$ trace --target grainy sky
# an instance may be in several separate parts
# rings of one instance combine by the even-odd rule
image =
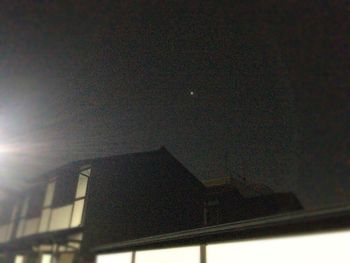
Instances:
[[[242,1],[207,1],[45,1],[35,4],[24,1],[2,1],[0,12],[0,141],[15,146],[16,152],[0,154],[0,180],[8,184],[25,179],[72,160],[156,149],[163,145],[181,161],[193,174],[202,179],[225,176],[243,177],[253,182],[264,183],[278,191],[292,191],[309,207],[322,206],[347,201],[346,189],[350,186],[348,161],[349,107],[348,99],[349,71],[349,15],[349,5],[344,1],[324,3],[302,3],[305,1],[286,1],[282,4],[271,0],[253,4]]]

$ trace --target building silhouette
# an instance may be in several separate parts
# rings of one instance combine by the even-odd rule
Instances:
[[[155,151],[73,162],[57,169],[37,179],[33,186],[22,194],[20,198],[9,198],[3,202],[0,225],[0,247],[6,262],[27,263],[41,261],[50,262],[54,258],[60,262],[73,262],[73,258],[88,261],[91,248],[104,243],[119,241],[194,228],[202,226],[203,214],[204,186],[191,174],[170,154],[163,148]]]
[[[52,263],[93,262],[93,248],[105,244],[120,242],[214,225],[301,209],[301,205],[292,193],[275,193],[265,185],[244,185],[232,180],[227,182],[225,178],[203,183],[193,175],[163,147],[159,150],[108,157],[76,161],[58,168],[36,178],[31,182],[30,187],[19,195],[10,195],[2,201],[0,215],[0,250],[4,262],[19,263]],[[254,196],[246,195],[254,192]]]

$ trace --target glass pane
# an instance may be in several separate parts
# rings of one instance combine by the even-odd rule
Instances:
[[[23,235],[26,236],[32,235],[38,232],[40,222],[40,218],[34,218],[32,219],[27,219],[24,228]]]
[[[87,177],[83,175],[79,175],[79,177],[76,193],[76,198],[80,198],[85,196],[86,194],[87,187],[88,183],[88,177]]]
[[[176,263],[180,262],[187,263],[200,263],[200,246],[194,246],[192,247],[188,247],[174,248],[166,249],[152,250],[136,252],[136,263]]]
[[[23,233],[25,222],[25,220],[23,219],[21,220],[20,221],[17,227],[16,237],[20,237],[24,234]]]
[[[91,172],[91,168],[84,170],[79,173],[82,174],[83,174],[87,176],[90,176]]]
[[[50,254],[46,254],[42,255],[41,259],[41,263],[51,263],[52,257],[52,255]]]
[[[9,223],[7,234],[6,240],[10,240],[12,237],[12,233],[14,229],[14,227],[13,229],[14,225],[13,221],[10,225]]]
[[[25,217],[27,213],[29,204],[29,197],[26,197],[23,202],[22,204],[21,215],[19,216],[24,217]]]
[[[350,262],[350,254],[348,251],[348,245],[350,242],[350,231],[338,232],[331,233],[289,237],[283,238],[268,239],[239,242],[211,245],[207,246],[207,263],[233,263],[231,262],[240,263],[265,262],[273,263],[318,262],[334,262],[341,263]]]
[[[6,241],[5,236],[6,238],[7,234],[8,226],[6,225],[2,225],[4,226],[0,226],[0,243]]]
[[[84,200],[79,200],[74,203],[73,215],[72,218],[71,227],[75,227],[80,226],[80,225],[82,221],[83,212],[84,208]]]
[[[50,206],[52,203],[52,202],[54,195],[55,186],[55,182],[52,182],[48,184],[45,196],[44,203],[44,207]]]
[[[49,230],[52,231],[58,230],[65,229],[69,228],[70,224],[71,215],[72,211],[73,205],[67,205],[69,206],[59,207],[61,208],[52,209],[52,213],[50,223]]]
[[[123,253],[109,254],[101,255],[97,256],[97,263],[131,263],[132,257],[132,253],[130,252],[125,252],[127,253]]]
[[[24,263],[24,256],[22,255],[16,255],[15,258],[14,263]]]
[[[30,219],[26,220],[25,226],[24,229],[23,236],[26,236],[34,234],[38,232],[39,222],[40,224],[40,218],[33,218],[35,219]]]
[[[11,220],[14,220],[16,218],[19,206],[19,204],[15,204],[17,205],[14,205],[13,210],[12,208]]]
[[[50,217],[51,209],[44,209],[42,212],[40,223],[39,230],[39,232],[44,232],[48,230],[49,221]]]

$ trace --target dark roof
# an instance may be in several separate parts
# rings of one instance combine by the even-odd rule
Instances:
[[[32,183],[35,182],[39,182],[51,176],[56,172],[73,167],[80,167],[86,165],[90,165],[94,163],[99,162],[125,159],[126,160],[133,159],[137,159],[145,157],[158,156],[162,154],[167,155],[172,158],[180,165],[187,170],[187,168],[180,162],[163,146],[156,150],[140,152],[128,153],[124,154],[107,156],[94,158],[85,159],[73,161],[44,173],[35,177],[28,181]]]
[[[37,176],[29,180],[28,181],[28,182],[39,181],[43,179],[44,178],[46,178],[56,172],[70,167],[89,165],[90,164],[97,161],[109,160],[125,158],[137,158],[141,156],[150,155],[156,154],[161,152],[162,151],[168,151],[163,147],[159,148],[161,149],[143,152],[128,153],[126,154],[114,155],[101,157],[84,159],[73,161],[55,168],[48,171]]]

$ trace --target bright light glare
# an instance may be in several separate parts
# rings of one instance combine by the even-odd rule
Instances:
[[[200,263],[200,246],[192,246],[190,247],[172,248],[168,249],[164,249],[152,250],[136,252],[136,263],[180,263],[178,262],[185,263]]]
[[[279,262],[290,263],[310,262],[325,263],[334,262],[341,263],[350,262],[350,254],[349,250],[350,238],[350,230],[343,232],[337,232],[322,234],[307,235],[281,238],[256,240],[250,241],[238,242],[210,245],[207,248],[207,263],[251,263],[255,262],[268,263],[281,263]]]
[[[98,255],[97,257],[97,263],[131,263],[132,258],[132,254],[131,252],[127,252],[127,253],[107,254]]]
[[[16,147],[10,145],[0,144],[0,154],[3,153],[9,153],[14,152],[16,151]]]

